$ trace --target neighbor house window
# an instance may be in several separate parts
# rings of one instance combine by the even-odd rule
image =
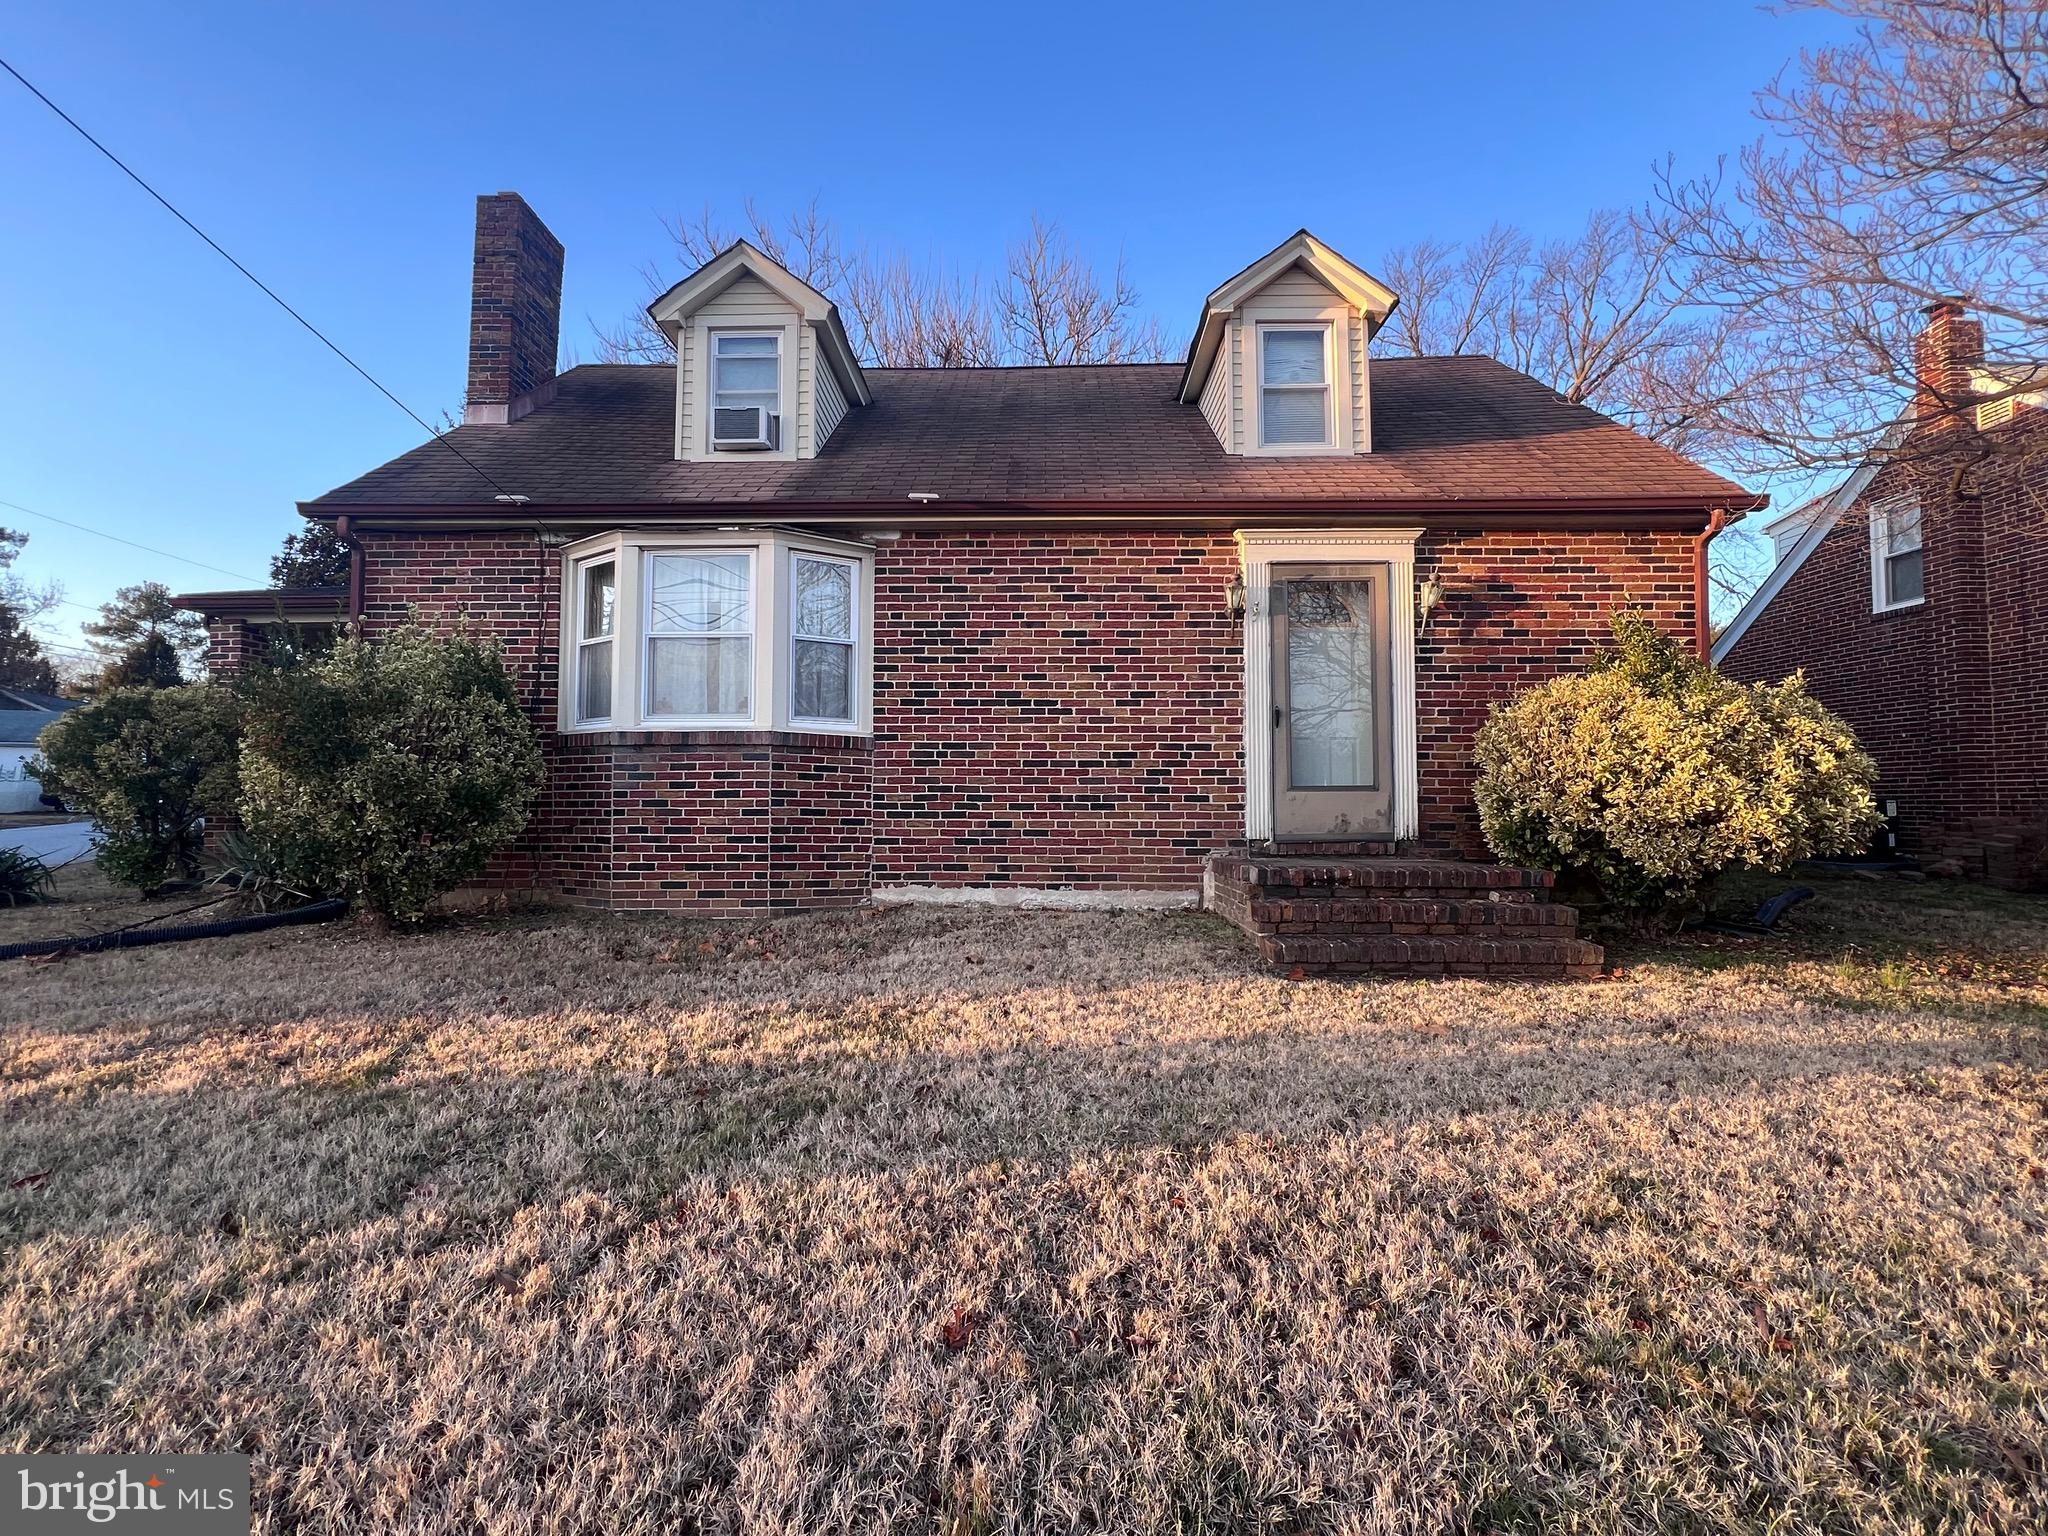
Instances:
[[[714,334],[712,342],[713,444],[722,447],[780,448],[780,334],[760,334]]]
[[[651,719],[735,721],[752,717],[753,638],[753,557],[750,551],[648,553],[643,578],[647,596],[646,716]]]
[[[1896,502],[1874,507],[1870,514],[1870,533],[1872,553],[1873,606],[1878,611],[1917,604],[1925,599],[1924,562],[1921,510],[1915,502]]]
[[[580,541],[563,552],[559,728],[566,730],[756,730],[864,734],[871,725],[872,550],[863,544],[776,529],[691,532],[622,531]]]
[[[847,724],[855,718],[856,658],[856,613],[858,601],[858,564],[852,560],[796,552],[791,558],[791,716],[798,721]]]
[[[575,659],[575,713],[579,723],[604,723],[611,718],[614,669],[614,641],[616,625],[617,565],[614,559],[586,561],[577,568],[578,606]]]
[[[1302,328],[1269,326],[1260,328],[1260,433],[1263,446],[1322,446],[1331,441],[1328,372],[1328,327],[1320,326]]]

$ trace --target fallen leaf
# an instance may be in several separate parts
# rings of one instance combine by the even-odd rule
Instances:
[[[52,1175],[54,1169],[44,1169],[12,1180],[9,1185],[10,1190],[17,1190],[41,1187]]]
[[[941,1325],[940,1333],[942,1341],[948,1350],[956,1353],[964,1349],[972,1340],[982,1323],[981,1317],[962,1306],[955,1306],[950,1319]]]

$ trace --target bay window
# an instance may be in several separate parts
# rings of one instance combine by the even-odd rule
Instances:
[[[604,535],[569,547],[564,560],[561,730],[780,730],[859,734],[869,729],[872,551],[865,545],[780,531],[667,534],[651,530]]]
[[[607,558],[586,561],[575,567],[577,600],[575,660],[574,712],[577,723],[587,725],[608,723],[611,717],[614,670],[613,654],[616,619],[616,560]]]
[[[645,717],[650,720],[727,722],[752,718],[753,607],[753,557],[751,551],[649,553],[645,555],[647,690]]]
[[[847,723],[854,719],[857,587],[858,563],[833,556],[793,552],[791,558],[791,717],[804,722]]]

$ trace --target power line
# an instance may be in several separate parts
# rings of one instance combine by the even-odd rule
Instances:
[[[394,405],[503,496],[511,493],[413,410],[203,230],[31,82],[2,57],[0,66],[113,164]]]
[[[0,500],[0,507],[58,524],[162,557],[231,577],[239,581],[254,581],[258,579],[134,541],[8,501]]]

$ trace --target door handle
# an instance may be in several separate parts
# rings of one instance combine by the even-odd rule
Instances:
[[[1273,709],[1273,725],[1276,730],[1282,725],[1284,717],[1284,711],[1282,707],[1276,704]]]

